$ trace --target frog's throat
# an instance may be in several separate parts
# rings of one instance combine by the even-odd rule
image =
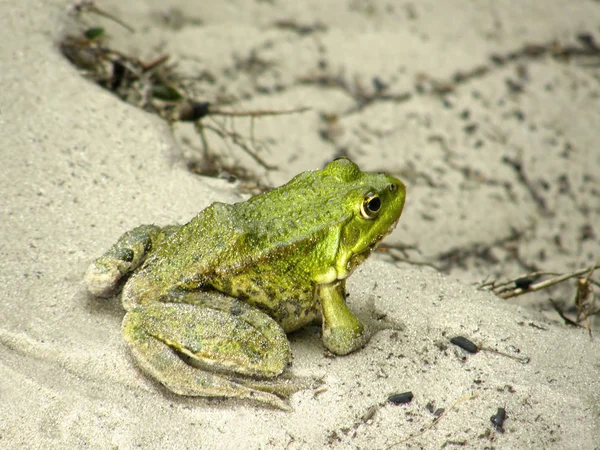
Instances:
[[[358,253],[348,252],[339,259],[325,272],[316,277],[315,280],[320,284],[330,284],[337,280],[342,280],[348,277],[358,265],[364,261],[369,256],[373,248],[379,243],[377,242]]]
[[[392,233],[399,221],[398,217],[384,234],[377,235],[373,242],[364,249],[358,252],[351,252],[341,255],[338,254],[338,258],[336,258],[336,263],[332,266],[324,273],[315,278],[316,282],[320,284],[329,284],[337,280],[342,280],[348,277],[354,270],[357,267],[369,257],[372,252],[376,249],[385,237]]]

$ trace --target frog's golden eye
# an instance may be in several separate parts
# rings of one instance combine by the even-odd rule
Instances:
[[[381,201],[378,195],[374,193],[370,192],[364,198],[360,208],[361,216],[365,219],[374,219],[378,214],[380,210],[381,206]]]

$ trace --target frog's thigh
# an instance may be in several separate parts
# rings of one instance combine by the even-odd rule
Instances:
[[[171,391],[181,395],[202,396],[218,396],[250,398],[286,409],[286,404],[277,396],[261,390],[260,382],[251,383],[251,388],[232,380],[233,376],[240,374],[264,377],[274,377],[284,370],[290,359],[289,344],[284,332],[272,319],[256,309],[247,307],[236,316],[237,311],[224,311],[192,304],[160,303],[136,308],[126,314],[123,324],[123,332],[136,361],[144,371],[162,383]],[[179,354],[185,354],[195,366],[189,365],[180,358]]]

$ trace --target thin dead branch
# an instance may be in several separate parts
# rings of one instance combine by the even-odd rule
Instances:
[[[590,336],[592,335],[589,320],[589,316],[599,312],[594,310],[595,304],[596,296],[590,284],[591,277],[597,266],[593,266],[584,277],[579,279],[577,285],[577,289],[574,302],[578,311],[577,316],[577,323],[585,322],[585,328],[587,329]]]
[[[600,285],[592,277],[596,269],[600,268],[599,264],[580,269],[566,274],[559,274],[552,272],[539,271],[519,276],[510,280],[500,282],[490,281],[480,284],[480,288],[489,290],[502,299],[507,299],[549,288],[570,279],[578,277],[574,301],[574,305],[577,310],[577,315],[575,319],[568,318],[558,303],[552,299],[548,299],[557,313],[568,325],[586,328],[591,338],[592,332],[589,317],[600,314],[600,308],[596,307],[597,296],[592,286]],[[540,279],[549,276],[549,278],[539,281]]]
[[[516,287],[499,292],[496,292],[494,287],[492,290],[501,298],[506,299],[541,290],[586,273],[594,270],[600,267],[599,265],[596,265],[591,268],[580,269],[571,273],[555,276],[547,280],[532,284],[526,287]],[[501,284],[501,286],[505,286],[510,283],[516,283],[520,280],[531,278],[532,274],[528,275],[522,276]],[[538,272],[543,274],[546,272]]]
[[[240,167],[225,167],[222,156],[211,153],[207,132],[213,133],[226,143],[240,149],[265,170],[274,170],[276,166],[268,163],[258,152],[267,146],[254,137],[254,119],[270,116],[278,116],[306,112],[310,108],[303,107],[284,109],[242,110],[224,109],[210,102],[196,100],[187,95],[184,77],[177,72],[175,64],[168,64],[169,55],[165,54],[147,61],[121,52],[104,44],[105,29],[98,27],[92,27],[82,31],[80,35],[69,35],[61,43],[61,51],[72,63],[80,69],[82,74],[113,93],[123,100],[158,115],[171,124],[178,122],[192,122],[201,144],[204,163],[195,165],[195,169],[208,169],[207,175],[227,173],[249,175]],[[92,0],[80,0],[71,7],[71,11],[79,18],[86,11],[108,18],[132,31],[133,29],[118,18],[98,8]],[[248,118],[250,122],[250,138],[235,131],[233,118]],[[229,118],[229,122],[216,120],[218,117]]]
[[[103,10],[96,6],[94,0],[80,0],[71,5],[71,10],[74,14],[79,15],[85,12],[90,12],[106,18],[118,24],[134,34],[135,29],[117,17]]]
[[[565,324],[570,325],[576,327],[581,327],[581,325],[567,317],[562,310],[562,309],[554,300],[550,298],[549,300],[557,314],[564,320]]]
[[[216,107],[210,107],[210,114],[223,116],[234,117],[257,117],[274,116],[287,115],[306,112],[312,109],[308,107],[300,107],[288,109],[278,110],[243,110],[237,111],[223,110]]]

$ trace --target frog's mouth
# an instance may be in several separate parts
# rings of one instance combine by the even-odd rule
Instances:
[[[399,216],[390,226],[387,231],[383,234],[378,235],[374,242],[367,247],[367,251],[371,252],[377,248],[384,239],[392,233],[395,229],[400,219]]]
[[[399,223],[400,217],[398,217],[390,226],[382,238],[378,243],[393,232],[395,229],[398,223]]]

